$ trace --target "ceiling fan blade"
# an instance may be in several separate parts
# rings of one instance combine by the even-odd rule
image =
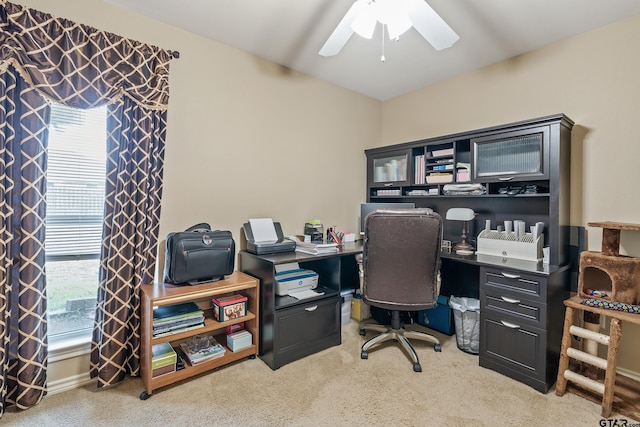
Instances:
[[[459,38],[459,37],[443,19],[423,0],[406,0],[407,14],[414,27],[436,50],[443,50],[453,45]]]
[[[361,0],[357,0],[353,4],[320,50],[319,54],[326,57],[329,56],[333,56],[340,52],[353,33],[354,31],[351,26],[351,24],[360,11],[363,6],[367,6],[365,2]]]

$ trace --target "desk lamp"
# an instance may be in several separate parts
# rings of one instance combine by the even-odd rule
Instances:
[[[469,208],[450,208],[446,214],[446,220],[463,221],[462,229],[461,242],[454,245],[453,249],[457,252],[461,251],[464,252],[466,251],[473,252],[474,249],[473,246],[466,241],[467,236],[468,232],[468,222],[472,220],[475,216],[475,212]]]

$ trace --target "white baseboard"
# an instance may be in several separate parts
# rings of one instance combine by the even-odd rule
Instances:
[[[616,370],[617,373],[624,376],[632,379],[640,383],[640,373],[621,368],[618,367]]]
[[[54,381],[48,383],[47,391],[48,395],[53,395],[62,392],[77,388],[96,381],[96,379],[91,378],[89,372],[85,372],[87,373],[80,374]]]

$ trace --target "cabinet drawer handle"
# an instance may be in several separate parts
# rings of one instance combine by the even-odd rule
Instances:
[[[315,311],[318,307],[318,305],[314,305],[316,306],[310,307],[305,308],[305,310],[311,312],[311,311]]]
[[[505,326],[514,329],[519,329],[520,327],[521,326],[512,323],[501,320],[501,323]]]
[[[498,180],[503,181],[509,181],[513,179],[514,177],[512,176],[510,177],[499,177]]]
[[[501,299],[507,303],[516,304],[520,303],[520,300],[518,300],[502,296],[501,295]]]
[[[393,185],[393,183],[387,183],[383,185],[386,187],[394,186]]]
[[[520,277],[519,275],[511,274],[503,272],[501,274],[506,278],[515,279],[519,279]]]

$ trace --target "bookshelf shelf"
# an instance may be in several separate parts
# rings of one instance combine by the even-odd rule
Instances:
[[[258,352],[259,328],[257,315],[259,308],[259,280],[241,272],[235,272],[221,280],[193,286],[180,286],[161,283],[141,286],[141,310],[141,375],[145,388],[139,397],[145,401],[157,389],[245,358],[255,358]],[[203,327],[153,338],[153,309],[157,307],[177,304],[185,302],[195,302],[204,313],[205,318]],[[179,346],[195,335],[212,335],[226,350],[223,356],[192,365],[182,353]],[[242,317],[223,322],[214,319],[212,307],[212,297],[240,293],[248,297],[247,314]],[[152,346],[168,341],[176,352],[184,361],[184,368],[176,371],[153,377],[152,372]],[[252,333],[252,344],[248,347],[233,353],[226,345],[225,328],[240,323],[244,323],[244,329]]]

